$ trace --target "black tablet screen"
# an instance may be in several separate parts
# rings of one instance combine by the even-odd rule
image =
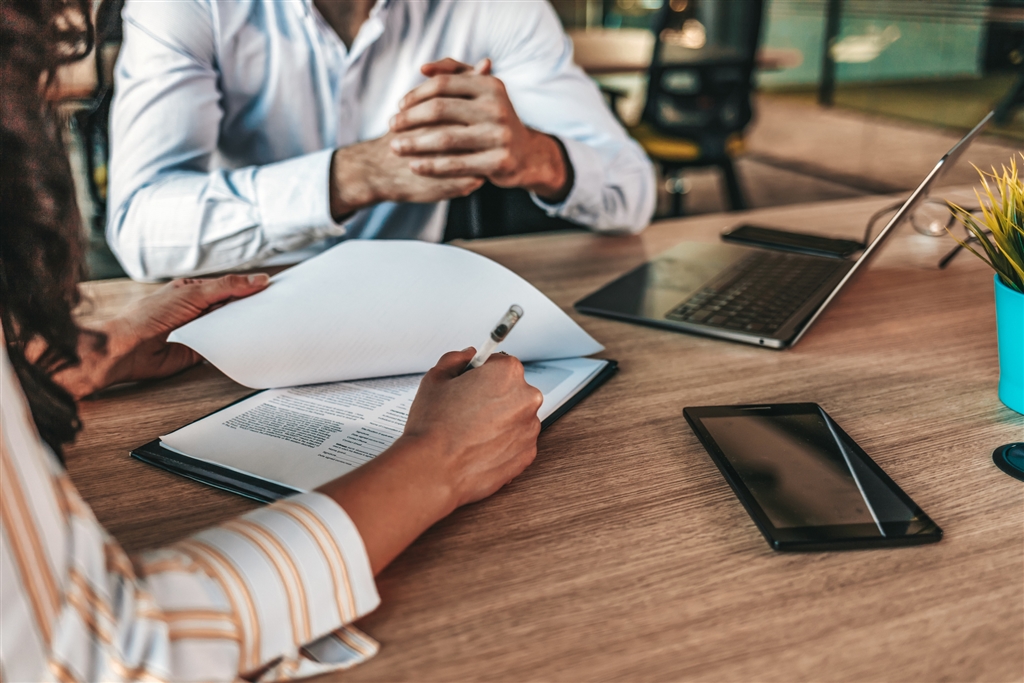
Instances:
[[[820,411],[799,414],[766,416],[748,413],[734,416],[702,417],[701,421],[742,481],[775,527],[782,528],[910,522],[916,515],[861,458],[857,448],[844,439]]]

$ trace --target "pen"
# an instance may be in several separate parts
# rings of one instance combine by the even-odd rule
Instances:
[[[501,343],[524,314],[523,308],[513,304],[492,331],[489,337],[462,372],[482,366],[500,343]]]

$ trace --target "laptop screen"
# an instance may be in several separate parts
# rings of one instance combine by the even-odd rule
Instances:
[[[956,163],[977,136],[987,125],[995,113],[990,111],[977,125],[962,138],[943,156],[870,244],[865,249],[854,265],[836,285],[831,292],[814,313],[803,324],[800,330],[791,340],[790,346],[797,342],[850,280],[872,260],[884,241],[890,236],[895,229],[928,194],[929,188],[950,168]]]

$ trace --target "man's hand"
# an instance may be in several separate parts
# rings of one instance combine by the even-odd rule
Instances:
[[[205,313],[230,301],[248,296],[266,288],[270,282],[266,274],[229,275],[214,279],[181,279],[173,281],[132,305],[98,330],[108,336],[105,354],[95,350],[92,335],[83,334],[80,355],[82,360],[79,365],[56,374],[53,379],[78,398],[118,383],[168,376],[198,363],[202,358],[188,347],[166,342],[170,332]]]
[[[409,159],[409,167],[417,175],[433,178],[485,177],[499,187],[520,187],[534,192],[547,202],[561,202],[568,194],[573,184],[573,171],[562,146],[556,139],[525,126],[516,114],[503,83],[490,74],[490,60],[484,60],[474,68],[449,58],[421,67],[428,80],[408,93],[400,102],[400,111],[391,121],[391,131],[396,134],[390,144],[395,153]]]
[[[453,174],[442,178],[425,177],[412,172],[408,160],[400,157],[392,150],[393,132],[379,138],[336,150],[331,163],[330,204],[332,215],[338,220],[362,208],[385,201],[428,203],[468,195],[483,184],[483,177]]]

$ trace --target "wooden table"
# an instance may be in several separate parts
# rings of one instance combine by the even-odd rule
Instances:
[[[859,235],[867,216],[892,198],[875,198],[692,218],[656,224],[639,237],[600,237],[579,233],[479,241],[469,246],[522,274],[573,315],[622,364],[620,373],[541,436],[537,462],[497,496],[457,512],[431,529],[378,578],[383,605],[361,625],[384,644],[379,656],[338,680],[671,680],[757,681],[940,680],[1005,681],[1024,679],[1024,485],[997,470],[990,457],[995,446],[1024,438],[1024,418],[999,403],[991,274],[974,258],[963,254],[944,272],[935,267],[950,240],[918,236],[905,226],[872,267],[793,350],[774,351],[574,314],[571,303],[606,281],[684,239],[713,241],[720,230],[743,219],[846,236]],[[904,549],[784,555],[770,550],[680,415],[684,405],[818,401],[947,532],[940,544]],[[118,390],[82,404],[85,429],[67,457],[73,478],[103,524],[131,551],[167,542],[252,508],[253,504],[129,459],[128,450],[221,406],[247,392],[207,365],[159,383]],[[110,280],[85,287],[94,298],[93,316],[105,316],[152,286]]]

